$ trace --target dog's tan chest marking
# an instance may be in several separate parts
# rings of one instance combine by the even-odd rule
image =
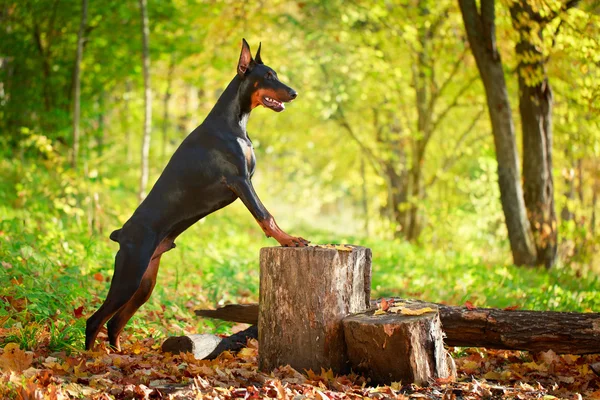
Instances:
[[[243,139],[239,138],[237,140],[241,148],[243,153],[246,160],[248,172],[250,173],[250,175],[254,172],[255,162],[255,158],[253,149],[251,144],[247,141]]]

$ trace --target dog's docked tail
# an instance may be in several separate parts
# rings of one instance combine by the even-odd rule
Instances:
[[[121,230],[122,229],[117,229],[110,234],[109,238],[113,241],[119,243],[119,238]]]

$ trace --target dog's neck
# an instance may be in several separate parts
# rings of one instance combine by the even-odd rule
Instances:
[[[251,110],[251,101],[250,96],[245,93],[242,87],[242,79],[236,75],[221,95],[206,119],[224,121],[235,133],[240,128],[243,134],[247,134],[246,128]]]

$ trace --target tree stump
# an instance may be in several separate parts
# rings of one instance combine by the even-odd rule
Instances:
[[[370,378],[372,384],[390,384],[391,382],[414,383],[421,385],[434,378],[447,378],[455,375],[454,363],[445,350],[443,342],[443,333],[438,311],[428,312],[421,315],[405,315],[393,313],[381,315],[374,315],[375,311],[370,311],[350,316],[343,321],[348,357],[353,370]]]
[[[349,372],[342,320],[347,315],[368,309],[370,300],[371,252],[367,247],[341,246],[327,248],[311,246],[302,248],[292,248],[274,247],[261,249],[260,258],[259,340],[259,370],[270,371],[280,366],[288,364],[299,371],[311,369],[317,371],[330,368],[337,373]]]

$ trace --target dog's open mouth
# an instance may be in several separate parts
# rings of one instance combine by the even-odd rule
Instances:
[[[266,107],[271,109],[277,112],[282,112],[285,108],[284,103],[280,101],[268,96],[264,96],[262,99],[262,104]]]

